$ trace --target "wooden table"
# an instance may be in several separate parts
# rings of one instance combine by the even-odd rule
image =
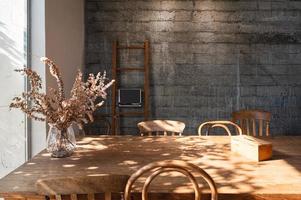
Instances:
[[[217,184],[220,199],[295,199],[293,200],[301,199],[301,137],[276,137],[267,139],[273,143],[274,152],[273,159],[268,161],[258,162],[260,163],[250,161],[241,156],[235,154],[230,151],[230,137],[226,136],[206,136],[202,137],[196,136],[170,137],[144,137],[122,136],[120,137],[86,137],[78,142],[79,148],[71,157],[62,159],[52,158],[47,152],[43,151],[8,175],[0,180],[0,196],[7,198],[19,198],[36,199],[40,197],[37,192],[35,187],[35,183],[38,179],[45,178],[68,176],[101,176],[104,174],[125,174],[130,175],[142,166],[154,161],[169,159],[178,159],[187,161],[196,164],[206,170],[210,174]],[[167,195],[159,199],[170,199],[167,194],[172,193],[183,194],[192,192],[186,179],[179,174],[172,174],[172,178],[163,177],[159,177],[152,186],[152,192]]]

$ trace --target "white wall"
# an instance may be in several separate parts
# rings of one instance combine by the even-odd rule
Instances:
[[[77,69],[79,69],[83,66],[84,44],[84,0],[32,0],[32,67],[41,74],[46,83],[46,91],[50,87],[56,88],[56,83],[54,79],[50,74],[48,69],[40,61],[40,57],[45,56],[54,60],[60,67],[65,87],[66,94],[69,94],[69,92],[72,87]],[[46,124],[40,122],[32,121],[32,130],[31,145],[32,157],[45,148],[46,142],[46,133],[47,131]]]
[[[46,0],[46,56],[53,59],[61,68],[61,72],[63,76],[63,80],[65,84],[66,95],[68,95],[72,87],[73,83],[77,70],[82,68],[84,62],[83,57],[84,59],[84,0]],[[55,81],[47,70],[47,86],[57,87]]]
[[[44,92],[46,87],[46,81],[45,68],[44,64],[40,61],[40,57],[45,56],[46,49],[45,42],[45,0],[31,0],[31,68],[37,72],[38,72],[42,79]],[[31,124],[30,151],[31,156],[35,155],[45,148],[46,144],[46,124],[43,122],[31,120]]]
[[[26,157],[26,126],[25,115],[21,112],[15,109],[10,111],[8,107],[13,97],[23,93],[25,84],[23,76],[19,73],[14,72],[14,69],[21,68],[26,64],[26,29],[27,25],[26,20],[27,19],[26,12],[26,1],[22,0],[0,0],[0,95],[1,93],[0,100],[0,178],[17,167],[25,161]]]

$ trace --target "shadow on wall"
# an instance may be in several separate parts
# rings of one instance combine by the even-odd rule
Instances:
[[[295,14],[300,8],[289,2],[282,2],[280,7],[276,2],[236,1],[144,1],[139,2],[131,1],[117,2],[87,0],[86,15],[86,73],[98,71],[101,66],[110,71],[111,63],[111,42],[117,39],[128,44],[141,42],[147,38],[151,44],[151,92],[150,96],[152,119],[171,119],[184,121],[187,125],[186,132],[195,133],[197,125],[203,121],[218,119],[227,119],[233,111],[241,109],[261,109],[269,111],[273,114],[271,126],[271,132],[277,134],[294,133],[301,129],[300,120],[300,80],[298,76],[300,72],[300,38],[296,24],[300,24],[300,17]],[[136,122],[123,123],[135,132]],[[134,78],[124,78],[125,82],[131,83]],[[127,54],[125,58],[131,58]]]
[[[0,92],[1,96],[0,101],[0,132],[1,130],[0,139],[0,177],[1,177],[21,164],[25,161],[25,132],[24,134],[25,128],[24,114],[16,110],[10,110],[8,107],[12,98],[16,95],[24,91],[24,79],[20,74],[15,72],[14,69],[23,67],[26,55],[21,53],[26,51],[26,45],[22,48],[18,47],[17,41],[20,41],[21,46],[27,42],[20,40],[19,35],[26,36],[26,29],[19,33],[20,28],[8,25],[0,21]]]
[[[20,53],[20,51],[15,48],[15,42],[4,32],[7,32],[6,25],[2,22],[0,22],[0,59],[1,71],[5,71],[8,72],[13,71],[13,67],[18,67],[18,64],[21,58],[23,61],[23,56],[26,56]]]

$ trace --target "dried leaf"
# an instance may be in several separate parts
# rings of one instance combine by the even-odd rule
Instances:
[[[19,108],[30,117],[37,120],[46,122],[55,126],[61,130],[68,128],[71,124],[74,121],[78,123],[79,127],[83,128],[83,123],[87,123],[94,120],[93,117],[93,113],[97,108],[102,106],[104,102],[96,103],[99,98],[105,99],[107,95],[106,90],[115,82],[113,80],[107,83],[106,73],[99,73],[95,76],[90,74],[86,82],[84,82],[82,73],[78,70],[71,92],[71,96],[69,99],[65,99],[64,86],[58,66],[50,59],[44,57],[40,60],[48,65],[51,75],[57,80],[58,90],[50,88],[48,94],[44,94],[39,90],[42,89],[42,84],[40,76],[34,71],[28,68],[17,70],[15,71],[20,72],[28,77],[31,86],[30,91],[22,93],[20,97],[13,98],[9,108]]]

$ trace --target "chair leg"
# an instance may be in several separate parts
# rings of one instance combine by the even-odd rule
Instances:
[[[206,132],[206,136],[209,136],[212,126],[213,125],[209,124],[207,129]]]
[[[105,200],[111,200],[111,192],[105,192]]]

